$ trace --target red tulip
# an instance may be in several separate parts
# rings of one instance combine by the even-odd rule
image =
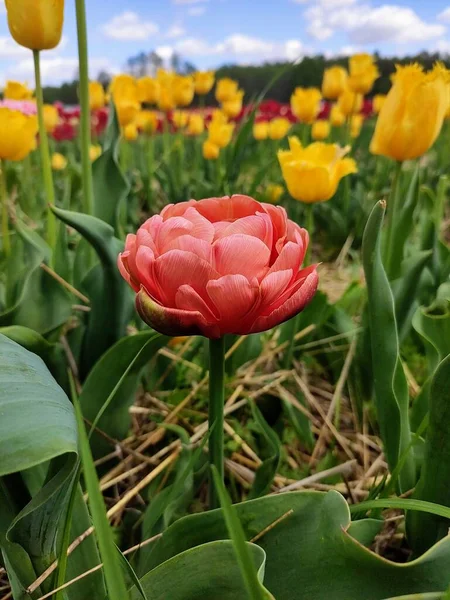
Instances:
[[[309,239],[308,232],[290,220],[282,207],[261,203],[247,196],[235,195],[231,197],[213,198],[170,205],[144,223],[137,233],[128,235],[124,252],[118,258],[119,271],[137,294],[136,301],[137,310],[144,321],[157,331],[169,335],[201,334],[209,338],[218,338],[228,333],[247,334],[265,331],[295,316],[312,300],[318,285],[317,264],[301,269]]]
[[[52,137],[57,141],[70,141],[75,138],[77,133],[75,127],[71,124],[67,122],[62,122],[56,126],[52,133]]]

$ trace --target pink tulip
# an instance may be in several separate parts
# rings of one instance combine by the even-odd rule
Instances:
[[[169,335],[201,334],[209,338],[218,338],[228,333],[247,334],[265,331],[295,316],[312,300],[318,285],[317,264],[301,269],[309,239],[308,232],[287,218],[286,212],[282,207],[261,203],[247,196],[235,195],[230,197],[193,200],[165,207],[161,213],[150,218],[141,226],[136,235],[128,235],[124,252],[119,255],[118,264],[121,274],[135,291],[137,310],[144,321],[157,331]]]

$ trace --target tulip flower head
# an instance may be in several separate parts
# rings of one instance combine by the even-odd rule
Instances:
[[[143,77],[137,80],[139,102],[149,104],[157,104],[159,98],[160,90],[161,85],[159,81],[150,77]]]
[[[187,134],[191,136],[197,136],[202,134],[205,128],[203,116],[197,113],[191,113],[189,117],[187,129]]]
[[[351,89],[346,89],[339,97],[337,102],[337,106],[340,112],[346,117],[350,116],[352,114],[358,113],[361,111],[363,104],[363,98],[362,94],[353,92]]]
[[[89,90],[90,110],[93,111],[102,109],[105,106],[106,102],[105,92],[103,86],[100,82],[96,81],[91,81],[89,84]]]
[[[373,102],[372,104],[373,112],[378,115],[385,102],[387,96],[383,94],[378,94],[373,97]]]
[[[3,92],[3,96],[5,99],[14,100],[20,101],[29,100],[33,97],[33,91],[28,88],[26,84],[24,84],[14,81],[7,81]]]
[[[93,162],[102,155],[102,148],[101,146],[97,144],[98,145],[91,145],[89,151],[89,153],[90,161]]]
[[[186,111],[182,111],[178,110],[173,112],[172,117],[172,121],[175,126],[177,129],[181,129],[185,128],[188,122],[189,115]]]
[[[220,147],[213,142],[209,139],[206,139],[203,144],[202,149],[202,153],[205,160],[218,160],[220,153]]]
[[[311,134],[313,139],[318,141],[327,139],[330,134],[330,122],[322,119],[315,121],[312,127]]]
[[[132,122],[127,125],[123,128],[123,135],[124,139],[130,142],[135,141],[138,137],[139,134],[138,129],[136,122]]]
[[[230,118],[236,118],[242,110],[244,91],[239,89],[234,95],[222,103],[222,110],[225,115]]]
[[[194,83],[194,79],[190,76],[177,76],[174,81],[173,90],[173,98],[176,106],[185,107],[191,104],[193,100],[195,92]]]
[[[206,71],[202,72],[197,72],[193,74],[194,80],[195,92],[199,95],[205,95],[209,93],[213,87],[215,79],[215,75],[214,71]]]
[[[214,339],[229,333],[238,334],[250,334],[268,330],[298,314],[313,299],[318,283],[317,265],[302,267],[309,240],[308,232],[290,220],[282,207],[260,203],[247,196],[236,196],[185,202],[165,207],[161,213],[152,217],[134,234],[128,235],[124,252],[118,257],[118,266],[122,275],[136,293],[136,307],[142,319],[156,331],[173,336],[198,334]]]
[[[323,75],[322,90],[323,97],[330,100],[336,100],[342,93],[346,87],[348,75],[346,69],[340,66],[334,66],[325,70]]]
[[[269,203],[274,204],[276,204],[284,193],[284,189],[282,185],[276,184],[269,184],[267,187],[265,194],[265,197]]]
[[[331,108],[329,117],[330,123],[333,127],[340,127],[345,124],[346,119],[345,115],[342,113],[338,105],[337,104],[333,104]]]
[[[220,148],[225,148],[231,141],[234,129],[234,123],[224,123],[217,120],[212,120],[209,125],[208,130],[208,137],[211,142]]]
[[[21,112],[2,107],[0,110],[0,160],[21,161],[33,151],[36,147],[36,137],[38,130],[38,125],[36,116],[32,115],[26,115]]]
[[[282,117],[278,117],[269,122],[268,134],[270,139],[275,140],[279,140],[285,137],[289,131],[291,127],[291,122],[286,118]]]
[[[8,25],[12,36],[18,44],[32,50],[47,50],[55,48],[61,40],[64,17],[64,0],[5,0],[7,13]]]
[[[353,92],[365,95],[371,90],[375,81],[379,76],[379,72],[372,55],[362,53],[352,56],[349,60],[349,68],[350,74],[348,80],[348,86]]]
[[[440,132],[448,106],[448,72],[442,65],[438,64],[427,74],[417,63],[402,67],[398,66],[394,79],[393,85],[379,114],[370,147],[370,151],[374,154],[387,156],[398,161],[413,159],[423,155],[434,143]]]
[[[67,165],[67,160],[65,156],[59,153],[54,153],[52,156],[51,163],[52,169],[56,171],[60,171],[65,169]]]
[[[229,78],[222,78],[217,81],[215,93],[216,100],[220,103],[226,102],[234,97],[238,91],[238,82]]]
[[[315,142],[304,148],[297,137],[289,137],[290,150],[279,150],[278,156],[283,176],[290,194],[295,199],[307,203],[323,202],[329,200],[336,192],[340,180],[347,175],[357,172],[356,163],[352,158],[343,158],[350,148],[342,148],[335,144],[328,144],[321,142]]]
[[[356,114],[351,116],[350,121],[350,132],[351,138],[355,139],[359,137],[362,127],[364,120],[364,116],[360,114]]]
[[[60,117],[57,109],[54,105],[50,105],[46,104],[43,108],[44,114],[44,120],[45,126],[47,133],[52,134],[55,129],[60,122]]]
[[[269,134],[269,123],[266,121],[262,121],[258,122],[255,122],[253,126],[253,135],[255,139],[259,141],[267,139]]]
[[[160,91],[157,104],[159,109],[164,112],[169,112],[174,109],[176,105],[172,90],[169,86],[161,85]]]
[[[314,121],[320,111],[321,101],[322,96],[320,90],[316,88],[305,88],[297,87],[291,97],[290,103],[292,112],[300,122],[311,124]]]
[[[158,124],[158,117],[156,112],[149,110],[140,110],[136,118],[136,122],[139,130],[148,135],[153,134],[157,130]]]
[[[135,121],[140,110],[140,104],[134,101],[125,99],[124,100],[116,101],[115,106],[119,123],[122,128],[126,127]]]

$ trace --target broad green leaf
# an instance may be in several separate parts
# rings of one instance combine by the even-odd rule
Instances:
[[[386,599],[387,600],[444,600],[444,597],[442,593],[426,593],[422,594],[415,594],[404,596]]]
[[[411,439],[409,420],[409,398],[407,384],[399,354],[399,345],[393,295],[381,258],[380,237],[385,209],[383,203],[377,203],[372,211],[364,233],[362,254],[368,292],[368,308],[374,385],[377,414],[385,453],[391,472],[394,470],[400,455],[409,446]],[[415,484],[415,468],[413,455],[411,451],[399,476],[399,484],[402,491],[410,490]]]
[[[246,598],[246,592],[231,541],[212,541],[185,551],[165,562],[144,576],[141,580],[142,585],[148,596],[149,600],[238,600]],[[249,547],[255,567],[258,571],[259,580],[262,582],[264,576],[265,556],[263,550],[257,546],[250,543]],[[140,596],[138,591],[134,590],[131,596],[132,600],[138,600]]]
[[[278,437],[274,430],[270,428],[257,406],[253,403],[251,404],[253,416],[258,426],[262,433],[266,448],[262,455],[268,455],[257,469],[253,484],[248,496],[249,500],[263,496],[269,492],[280,463],[281,451],[281,445]]]
[[[405,564],[396,564],[375,554],[349,536],[350,517],[349,508],[344,498],[336,492],[323,493],[306,491],[274,495],[238,504],[234,506],[245,532],[246,539],[250,540],[259,534],[265,532],[255,543],[263,548],[267,556],[264,585],[277,600],[298,600],[300,589],[303,597],[309,600],[322,600],[330,595],[332,589],[332,600],[380,600],[394,596],[424,592],[436,592],[447,588],[450,581],[448,566],[450,558],[450,539],[443,540],[420,558]],[[188,516],[174,523],[147,552],[146,569],[151,569],[186,550],[214,540],[229,538],[221,509],[206,513]]]
[[[132,311],[132,295],[117,268],[117,257],[123,246],[121,242],[114,237],[114,232],[111,226],[97,218],[84,214],[66,211],[53,207],[56,216],[79,232],[91,245],[95,249],[101,264],[93,267],[85,281],[86,292],[91,302],[91,310],[87,318],[88,324],[84,337],[80,363],[80,376],[84,379],[97,361],[104,352],[125,335],[126,327]]]
[[[381,530],[383,526],[383,520],[379,519],[367,518],[352,522],[347,530],[349,535],[363,545],[369,547],[373,542],[376,536]]]

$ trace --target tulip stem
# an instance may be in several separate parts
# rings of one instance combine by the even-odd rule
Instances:
[[[147,161],[148,181],[147,204],[147,208],[149,212],[151,212],[152,204],[152,197],[153,193],[152,186],[153,179],[154,159],[154,142],[153,135],[149,134],[147,138]]]
[[[224,425],[224,374],[225,352],[225,340],[222,336],[220,339],[209,339],[209,443],[209,463],[216,468],[221,480],[224,481],[224,437],[223,433]],[[211,470],[209,476],[209,499],[210,509],[218,508],[220,503],[214,483]]]
[[[395,231],[398,219],[399,201],[398,202],[400,177],[402,168],[402,162],[397,162],[392,182],[390,196],[389,196],[387,216],[387,224],[384,253],[385,270],[390,281],[395,267],[394,246],[395,248],[394,239]]]
[[[44,105],[40,64],[40,52],[37,50],[33,50],[34,66],[35,73],[36,95],[40,142],[40,151],[44,184],[45,190],[47,208],[47,241],[51,249],[54,251],[56,246],[57,233],[56,226],[56,218],[50,207],[55,204],[55,196],[52,172],[49,145],[44,116]]]
[[[306,220],[305,227],[308,232],[309,236],[309,243],[305,255],[304,264],[309,265],[312,259],[312,243],[314,232],[314,215],[313,210],[314,204],[307,204],[305,207],[305,212]]]
[[[8,202],[8,198],[6,180],[6,169],[4,161],[0,160],[0,191],[2,210],[2,228],[3,248],[3,252],[5,256],[9,256],[11,248],[9,235]]]
[[[85,0],[76,0],[76,12],[79,62],[79,91],[81,111],[81,121],[80,125],[81,141],[82,174],[83,190],[83,208],[85,213],[92,215],[94,211],[94,194],[92,172],[92,164],[90,158],[91,134],[91,122],[89,92],[88,51],[86,17]]]

